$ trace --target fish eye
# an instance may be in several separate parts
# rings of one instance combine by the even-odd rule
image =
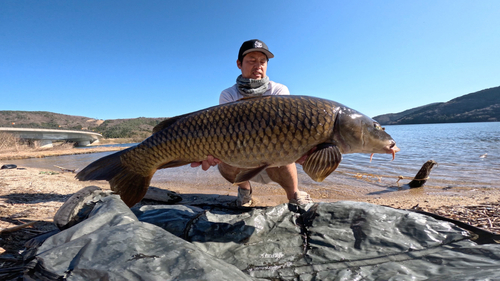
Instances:
[[[382,128],[379,123],[375,123],[373,124],[375,129],[378,130],[385,130],[385,128]]]

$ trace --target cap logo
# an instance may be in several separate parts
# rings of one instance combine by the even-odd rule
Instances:
[[[257,41],[254,43],[254,47],[257,48],[262,48],[263,46],[262,42]]]

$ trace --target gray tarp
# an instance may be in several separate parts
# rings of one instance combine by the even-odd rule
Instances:
[[[500,244],[479,245],[472,241],[467,232],[451,223],[438,220],[426,215],[366,203],[346,202],[310,204],[303,208],[290,204],[273,207],[242,210],[231,210],[220,207],[203,208],[181,205],[148,205],[132,211],[115,195],[96,193],[93,199],[95,205],[86,219],[79,223],[46,239],[40,246],[34,249],[24,279],[47,280],[163,280],[423,280],[500,280]]]

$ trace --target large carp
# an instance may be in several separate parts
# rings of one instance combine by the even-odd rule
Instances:
[[[376,121],[339,103],[319,98],[304,96],[267,96],[236,101],[168,119],[155,126],[152,136],[135,146],[99,159],[90,164],[75,176],[80,180],[108,180],[112,190],[119,194],[124,202],[129,206],[133,206],[143,198],[157,169],[176,167],[204,160],[210,155],[232,166],[245,169],[236,177],[236,183],[248,180],[266,168],[281,166],[297,162],[303,164],[304,171],[314,180],[321,181],[337,168],[342,158],[341,154],[352,153],[388,153],[393,155],[399,150],[394,141]]]

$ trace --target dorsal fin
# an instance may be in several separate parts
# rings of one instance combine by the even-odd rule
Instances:
[[[153,134],[162,130],[168,127],[174,123],[178,120],[186,116],[197,113],[201,111],[205,111],[206,110],[202,110],[198,111],[181,115],[165,119],[154,127],[152,132]],[[260,98],[268,98],[272,96],[256,96],[254,97],[244,97],[233,102],[235,102],[245,100]],[[214,106],[210,108],[213,108],[217,106]]]
[[[152,132],[153,134],[158,132],[168,127],[174,123],[178,120],[186,116],[192,114],[190,113],[182,115],[181,115],[165,119],[154,127]]]
[[[272,96],[268,95],[266,96],[250,96],[241,98],[235,101],[240,101],[252,99],[263,98],[268,98]]]

